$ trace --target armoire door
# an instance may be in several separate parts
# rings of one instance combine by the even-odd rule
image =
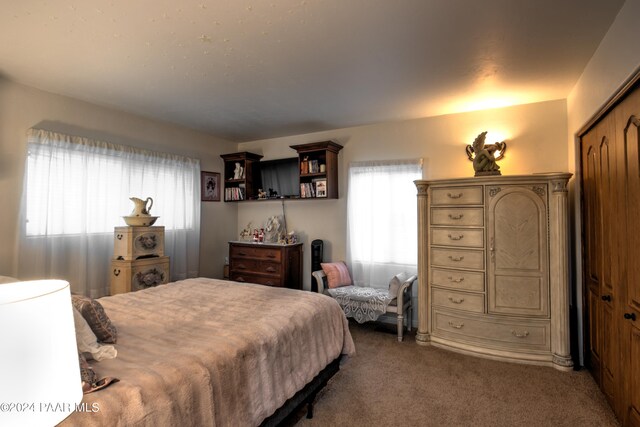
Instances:
[[[489,249],[488,282],[488,313],[534,316],[545,318],[549,316],[549,281],[547,223],[547,198],[546,183],[541,185],[488,187],[487,192],[488,207],[487,216]]]

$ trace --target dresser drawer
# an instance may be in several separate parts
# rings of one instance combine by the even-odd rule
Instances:
[[[484,282],[485,278],[483,272],[475,272],[447,269],[432,268],[431,271],[431,284],[435,286],[464,290],[484,292],[485,288]]]
[[[263,259],[278,262],[282,262],[281,255],[281,250],[277,248],[264,247],[256,246],[257,247],[232,245],[230,248],[230,258],[246,258]]]
[[[230,272],[230,280],[245,283],[251,283],[269,286],[282,287],[283,285],[281,278],[275,277],[268,277],[242,273],[240,272]]]
[[[471,186],[467,187],[455,187],[433,188],[431,192],[431,205],[479,205],[483,204],[483,195],[482,186]]]
[[[170,264],[169,257],[157,257],[130,261],[113,260],[111,263],[111,294],[113,295],[126,292],[135,291],[168,283],[170,279]]]
[[[430,231],[432,245],[436,245],[462,247],[484,248],[484,229],[466,229],[444,228],[432,228]]]
[[[432,288],[432,305],[451,308],[466,311],[480,313],[484,313],[484,294],[473,294],[443,289]]]
[[[114,232],[114,259],[127,261],[145,258],[164,256],[164,226],[140,227],[128,227],[115,227]]]
[[[230,259],[230,272],[245,273],[249,272],[256,273],[280,276],[282,273],[282,264],[275,262],[251,259],[235,258]]]
[[[535,350],[546,351],[550,350],[550,322],[519,321],[514,319],[502,319],[497,317],[483,316],[471,314],[457,313],[440,309],[433,309],[432,319],[434,335],[461,341],[478,343],[495,348],[511,350]]]
[[[483,270],[484,268],[484,250],[462,250],[438,248],[431,248],[431,259],[430,264],[433,266],[437,266],[459,268],[465,268]]]
[[[458,226],[471,226],[482,227],[484,224],[484,212],[483,208],[431,208],[431,225]]]

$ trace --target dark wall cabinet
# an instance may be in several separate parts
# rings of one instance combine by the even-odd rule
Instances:
[[[298,154],[298,182],[293,185],[299,185],[301,199],[335,199],[339,198],[338,185],[338,153],[344,147],[332,141],[320,142],[290,146]],[[222,155],[224,162],[224,200],[228,202],[247,200],[258,200],[258,190],[260,186],[260,160],[263,156],[248,152],[240,152]],[[238,167],[242,168],[242,173],[237,173]]]

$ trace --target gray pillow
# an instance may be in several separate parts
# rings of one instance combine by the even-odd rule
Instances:
[[[404,272],[403,272],[394,276],[389,283],[389,295],[394,298],[396,298],[398,290],[401,286],[408,278],[408,274]]]

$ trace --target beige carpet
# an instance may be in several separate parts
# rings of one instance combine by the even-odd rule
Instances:
[[[375,323],[360,325],[352,321],[350,325],[358,354],[347,362],[319,395],[314,406],[314,418],[309,420],[304,417],[305,411],[300,411],[287,424],[298,426],[549,426],[614,426],[618,425],[610,408],[587,370],[564,373],[551,368],[498,362],[462,355],[432,347],[417,346],[413,333],[401,343],[396,342],[394,327]]]

